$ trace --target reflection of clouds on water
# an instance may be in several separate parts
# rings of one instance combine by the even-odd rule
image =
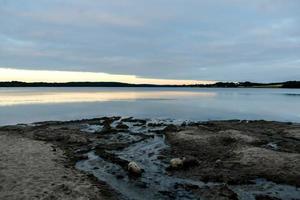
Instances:
[[[122,91],[84,92],[79,92],[59,91],[55,92],[51,91],[47,92],[37,91],[35,92],[21,92],[11,93],[0,92],[0,106],[22,105],[27,104],[43,104],[68,103],[91,102],[119,101],[133,101],[141,100],[145,101],[150,100],[154,100],[158,101],[163,100],[173,100],[185,98],[204,97],[212,97],[217,94],[213,92],[202,92],[180,91]]]
[[[289,94],[300,94],[300,90],[296,89],[271,89],[215,88],[0,88],[0,125],[52,120],[73,120],[85,118],[90,118],[102,116],[131,116],[141,118],[162,118],[200,120],[211,120],[234,119],[254,120],[259,119],[281,121],[287,121],[300,122],[300,116],[299,95],[286,95]]]

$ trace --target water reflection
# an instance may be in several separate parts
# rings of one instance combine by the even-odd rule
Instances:
[[[204,92],[182,91],[99,91],[85,91],[75,92],[77,91],[65,91],[42,91],[16,92],[14,93],[10,91],[9,93],[1,92],[0,95],[0,106],[6,106],[30,104],[44,104],[65,103],[94,102],[117,101],[121,101],[144,100],[172,100],[185,98],[206,97],[213,97],[217,95],[215,92]]]
[[[130,116],[142,118],[162,118],[204,120],[243,119],[257,119],[300,122],[300,89],[243,89],[199,88],[0,88],[0,125],[52,120],[68,120],[116,115],[121,116]]]

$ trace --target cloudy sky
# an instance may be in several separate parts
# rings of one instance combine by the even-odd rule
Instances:
[[[300,0],[150,0],[41,0],[0,0],[0,80],[13,79],[13,73],[16,69],[29,70],[26,76],[33,79],[35,70],[46,70],[44,75],[51,71],[66,71],[87,72],[94,75],[100,74],[123,75],[147,80],[158,79],[237,81],[259,81],[268,82],[300,79]],[[25,71],[19,71],[19,75]]]

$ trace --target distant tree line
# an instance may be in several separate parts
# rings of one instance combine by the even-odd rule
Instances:
[[[203,85],[194,85],[194,87],[205,87],[224,88],[253,88],[257,87],[264,88],[300,88],[300,81],[289,81],[285,82],[269,83],[256,83],[247,81],[245,82],[218,82],[213,84]]]
[[[282,89],[283,88],[300,88],[300,81],[290,81],[283,83]]]
[[[265,83],[243,82],[219,82],[212,84],[204,84],[182,85],[167,85],[145,84],[134,84],[115,82],[77,82],[57,83],[37,82],[31,83],[16,81],[12,81],[10,82],[0,82],[0,87],[201,87],[224,88],[251,88],[255,87],[270,88],[300,88],[300,81],[292,81],[273,83]]]

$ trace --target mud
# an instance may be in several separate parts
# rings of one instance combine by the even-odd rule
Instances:
[[[89,174],[91,180],[103,184],[102,191],[120,199],[248,199],[300,199],[300,139],[300,124],[260,121],[241,121],[237,120],[200,122],[125,118],[117,117],[106,117],[104,118],[64,122],[46,122],[23,125],[1,127],[0,131],[23,135],[31,139],[45,141],[52,144],[54,151],[58,148],[63,150],[68,159],[67,167],[73,167]],[[144,170],[140,177],[132,177],[127,170],[127,164],[133,160]],[[174,169],[170,168],[170,162],[171,158],[180,158],[184,161],[182,167]]]
[[[299,140],[289,134],[291,132],[300,134],[300,128],[299,124],[258,121],[246,122],[248,121],[228,121],[224,122],[221,121],[217,122],[207,122],[185,127],[176,132],[166,132],[167,138],[172,147],[170,151],[165,154],[175,157],[193,156],[199,161],[199,165],[190,170],[177,171],[173,172],[178,176],[187,177],[197,180],[223,182],[230,184],[243,184],[248,183],[257,178],[264,178],[273,182],[300,186],[300,153],[300,145]]]

